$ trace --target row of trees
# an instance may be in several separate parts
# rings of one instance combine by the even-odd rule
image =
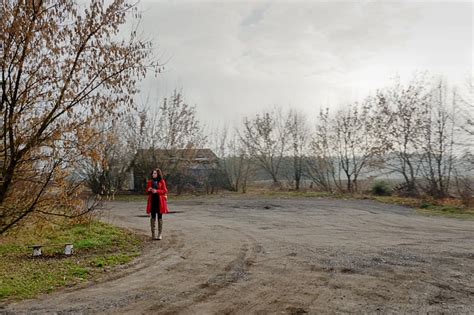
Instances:
[[[304,114],[293,110],[284,111],[278,107],[244,119],[242,129],[234,131],[231,137],[227,131],[220,135],[218,151],[222,161],[221,165],[231,180],[234,190],[244,189],[250,177],[257,169],[264,170],[276,186],[280,186],[282,180],[288,179],[288,169],[291,169],[291,183],[294,189],[299,190],[302,178],[310,179],[318,189],[325,191],[360,192],[360,179],[371,174],[398,176],[404,184],[398,187],[404,194],[414,196],[425,193],[437,198],[447,197],[459,181],[466,181],[469,177],[462,173],[473,168],[472,154],[469,150],[472,146],[472,98],[472,84],[467,85],[467,93],[461,94],[440,81],[435,84],[423,76],[418,76],[405,85],[397,79],[391,86],[376,92],[359,103],[354,103],[333,113],[328,109],[321,110],[315,122],[311,123]]]
[[[275,107],[244,118],[241,127],[216,131],[207,136],[196,115],[196,108],[185,103],[181,92],[175,90],[170,97],[163,100],[157,111],[147,109],[130,114],[111,126],[108,131],[102,134],[108,145],[103,147],[101,165],[83,167],[94,171],[86,175],[96,193],[108,193],[120,188],[131,167],[138,165],[145,172],[154,167],[160,166],[168,174],[182,180],[181,168],[183,160],[177,158],[172,164],[154,155],[157,149],[166,150],[171,157],[178,150],[211,147],[219,158],[218,173],[226,178],[221,183],[235,191],[246,191],[248,184],[261,174],[272,181],[274,188],[288,185],[297,191],[301,188],[303,179],[312,182],[312,186],[321,191],[355,193],[361,190],[361,179],[383,175],[388,175],[402,183],[398,188],[400,193],[411,196],[427,194],[437,198],[445,197],[454,192],[460,194],[471,189],[470,177],[462,172],[473,168],[472,145],[473,134],[472,109],[472,85],[468,85],[465,91],[450,89],[441,81],[434,83],[425,76],[416,76],[409,83],[403,84],[397,79],[389,87],[380,90],[358,103],[354,103],[336,111],[322,109],[312,122],[303,112]],[[134,174],[141,178],[149,174]],[[137,154],[146,150],[149,154]]]

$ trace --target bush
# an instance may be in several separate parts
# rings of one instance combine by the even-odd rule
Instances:
[[[427,209],[431,207],[432,205],[429,203],[425,201],[424,201],[420,204],[419,208],[422,209]]]
[[[468,177],[466,177],[456,176],[456,186],[457,192],[460,198],[463,205],[467,207],[470,207],[474,205],[474,183],[472,179]]]
[[[387,182],[383,181],[376,181],[372,186],[371,190],[372,194],[380,196],[389,196],[392,194],[392,190],[390,186]]]

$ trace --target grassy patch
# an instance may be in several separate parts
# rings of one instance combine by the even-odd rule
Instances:
[[[61,287],[70,286],[91,279],[95,279],[115,266],[128,263],[139,254],[142,246],[142,240],[137,236],[125,230],[103,223],[94,221],[90,223],[70,226],[57,227],[39,235],[19,235],[7,237],[0,242],[0,300],[16,300],[33,297],[40,293],[47,293]],[[35,244],[50,245],[43,248],[43,257],[33,258],[29,246]],[[74,255],[66,257],[62,255],[63,244],[68,242],[74,243]]]
[[[421,199],[411,198],[392,196],[381,196],[365,195],[363,196],[359,196],[359,198],[369,199],[378,201],[383,203],[399,205],[414,208],[419,208],[423,201]]]
[[[453,218],[462,219],[474,220],[474,209],[470,208],[460,207],[462,206],[456,206],[437,204],[423,204],[422,207],[417,208],[417,212],[424,215],[435,216],[441,216]]]
[[[442,199],[440,200],[428,199],[406,198],[391,196],[370,196],[370,198],[384,203],[395,204],[415,208],[418,214],[433,216],[440,216],[461,219],[474,220],[474,209],[463,206],[460,200],[454,199]]]

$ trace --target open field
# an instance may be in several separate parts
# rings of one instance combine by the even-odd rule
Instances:
[[[128,269],[113,275],[105,281],[75,291],[65,290],[14,304],[4,305],[0,312],[12,313],[21,312],[35,313],[54,312],[102,313],[272,313],[281,312],[290,314],[347,312],[382,313],[428,312],[474,313],[474,229],[472,221],[449,218],[421,216],[414,209],[367,200],[346,200],[318,198],[266,198],[258,197],[222,198],[216,197],[170,201],[171,214],[165,216],[164,241],[148,242],[144,254]],[[145,201],[109,202],[101,214],[101,220],[145,234],[149,234],[149,221],[144,215]]]

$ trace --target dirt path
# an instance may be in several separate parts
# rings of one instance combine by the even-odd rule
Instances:
[[[67,313],[182,313],[186,314],[205,313],[324,313],[347,312],[417,313],[422,312],[474,313],[474,222],[418,216],[410,209],[367,201],[353,201],[318,199],[226,199],[201,199],[171,202],[170,208],[176,212],[165,217],[164,240],[150,243],[145,254],[134,266],[107,281],[74,291],[63,291],[5,307],[3,313],[43,313],[48,312]],[[104,221],[148,233],[148,219],[143,216],[144,203],[124,203],[108,203],[103,215]]]

